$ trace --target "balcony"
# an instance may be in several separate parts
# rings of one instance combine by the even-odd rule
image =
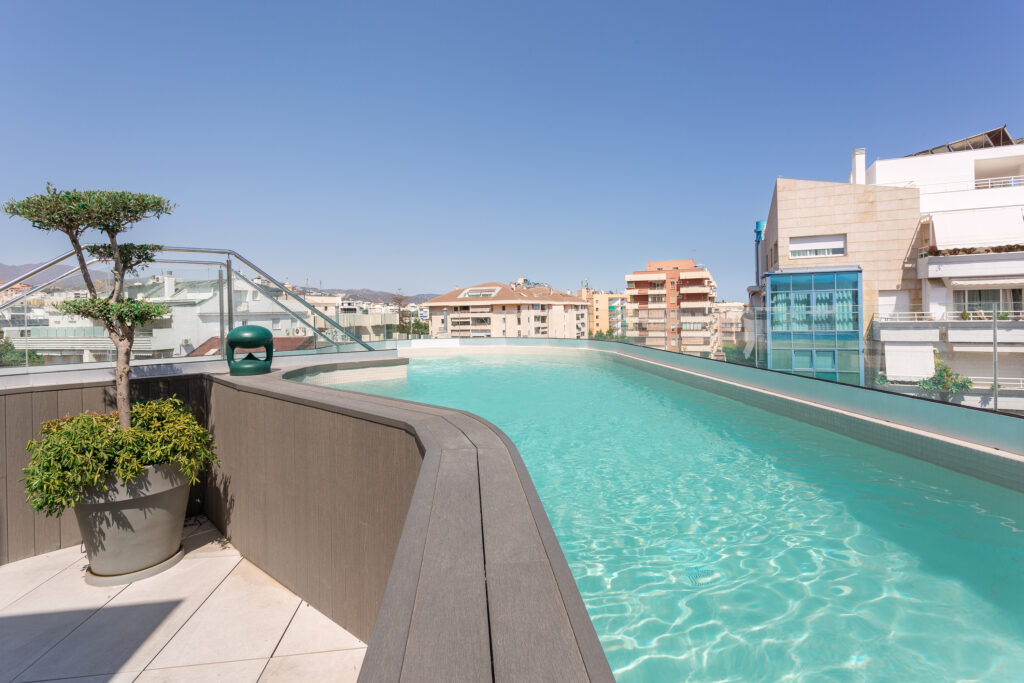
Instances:
[[[650,273],[633,273],[625,275],[624,279],[627,283],[653,281],[666,281],[666,272],[652,272]]]
[[[936,255],[923,254],[918,260],[918,270],[917,275],[919,279],[934,278],[986,278],[1013,277],[1024,278],[1024,250],[1015,252]]]

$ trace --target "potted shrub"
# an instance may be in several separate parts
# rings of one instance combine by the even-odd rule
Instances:
[[[973,383],[970,378],[955,372],[941,359],[937,351],[933,350],[934,360],[934,376],[918,381],[918,385],[928,395],[939,399],[944,402],[948,402],[973,389]]]
[[[123,428],[115,414],[86,413],[43,423],[39,439],[28,443],[31,459],[23,471],[28,500],[33,509],[59,517],[69,507],[74,509],[88,556],[93,583],[108,583],[141,578],[137,573],[171,566],[181,557],[180,540],[188,499],[189,485],[197,482],[200,471],[217,462],[211,437],[177,397],[135,404],[131,407],[131,427]]]
[[[121,576],[170,565],[178,553],[190,481],[195,483],[199,471],[215,460],[209,433],[199,425],[180,401],[169,399],[132,406],[129,397],[130,360],[137,330],[168,313],[166,305],[124,296],[126,279],[154,259],[160,245],[123,243],[119,238],[141,220],[169,215],[176,207],[161,196],[120,191],[59,190],[48,183],[44,193],[8,202],[1,209],[10,216],[23,218],[42,231],[65,233],[73,249],[89,296],[58,304],[58,311],[95,320],[105,328],[117,359],[114,374],[116,411],[107,415],[87,414],[63,418],[42,425],[39,440],[28,443],[33,459],[24,471],[28,499],[33,508],[51,515],[75,508],[94,576]],[[99,294],[87,265],[86,254],[110,264],[112,285],[108,295]],[[100,244],[82,245],[83,236],[91,231],[102,238]]]

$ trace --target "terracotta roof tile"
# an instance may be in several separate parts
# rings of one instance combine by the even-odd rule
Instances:
[[[495,303],[554,303],[585,304],[586,300],[581,297],[545,286],[533,286],[513,285],[496,282],[487,282],[480,284],[458,288],[425,302],[423,306],[456,305],[485,305]],[[495,295],[488,297],[470,297],[460,296],[466,291],[477,289],[496,289]]]

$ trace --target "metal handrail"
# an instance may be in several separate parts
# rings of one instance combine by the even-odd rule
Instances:
[[[233,250],[221,249],[212,249],[185,247],[165,247],[160,250],[167,252],[196,253],[217,253],[236,258],[283,291],[291,292],[284,285],[247,259]],[[360,339],[347,329],[331,319],[302,298],[292,293],[298,303],[306,308],[316,316],[320,317],[337,330],[357,343],[367,350],[374,350],[371,346]]]
[[[373,350],[372,346],[360,339],[347,329],[308,303],[301,297],[293,293],[277,280],[243,256],[232,250],[191,247],[165,247],[158,251],[176,253],[222,254],[229,258],[234,257],[280,289],[291,296],[314,315],[324,320],[328,325],[367,350]],[[70,251],[37,267],[0,287],[1,292],[75,255],[75,251]],[[0,311],[40,290],[68,277],[80,272],[80,268],[75,268],[0,305]],[[154,263],[191,264],[228,266],[227,264],[215,261],[196,261],[155,259]],[[332,345],[339,346],[337,341],[320,332],[315,325],[301,321],[329,341]],[[232,268],[230,273],[238,275],[249,284],[267,295],[266,291]],[[86,262],[86,267],[101,261],[101,259],[92,259]],[[293,312],[268,294],[268,298],[273,299],[295,317]]]
[[[274,297],[265,289],[243,275],[236,270],[232,269],[233,274],[241,279],[275,303],[294,319],[304,325],[307,325],[316,335],[321,337],[335,347],[339,346],[338,342],[330,338],[329,336],[317,329],[315,325],[309,323]]]
[[[70,251],[60,257],[53,259],[6,283],[0,285],[0,293],[47,269],[65,260],[71,256],[75,255],[75,251]],[[92,261],[88,263],[93,263],[96,261]]]
[[[80,268],[76,268],[61,275],[31,289],[7,301],[0,303],[0,311],[1,311],[30,296],[38,291],[54,284],[59,281],[76,274],[80,274]],[[87,261],[87,267],[99,261],[98,258]]]

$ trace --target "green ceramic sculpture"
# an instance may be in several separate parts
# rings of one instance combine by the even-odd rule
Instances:
[[[236,376],[265,374],[270,372],[273,353],[273,337],[271,331],[263,327],[255,325],[244,325],[230,331],[227,336],[227,360],[230,374]],[[236,348],[257,348],[262,346],[266,355],[265,359],[259,359],[250,352],[243,358],[236,360],[234,356]]]

